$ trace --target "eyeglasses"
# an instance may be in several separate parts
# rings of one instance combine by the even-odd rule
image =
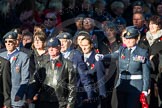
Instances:
[[[45,18],[45,20],[55,21],[54,20],[56,19],[52,18]]]
[[[14,43],[14,41],[12,40],[7,40],[9,41],[6,40],[3,42],[8,43]]]

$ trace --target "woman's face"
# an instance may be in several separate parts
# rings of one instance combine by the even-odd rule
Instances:
[[[131,38],[129,39],[125,39],[124,41],[125,45],[129,48],[131,48],[135,46],[137,42],[137,39]]]
[[[78,36],[77,40],[77,44],[81,47],[81,40],[86,36]]]
[[[154,23],[151,21],[150,20],[149,27],[149,31],[153,34],[155,34],[159,29],[158,25]]]
[[[116,37],[116,33],[115,29],[110,28],[106,28],[104,33],[108,39],[111,39]]]
[[[84,39],[85,40],[81,40],[81,48],[84,54],[87,54],[91,52],[92,50],[92,46],[89,42],[88,40]]]
[[[34,45],[35,49],[44,49],[44,42],[40,40],[36,35],[34,38]]]

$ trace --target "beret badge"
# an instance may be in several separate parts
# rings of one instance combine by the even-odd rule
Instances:
[[[127,36],[130,36],[130,32],[127,32]]]
[[[50,42],[53,42],[54,40],[52,38],[48,41]]]

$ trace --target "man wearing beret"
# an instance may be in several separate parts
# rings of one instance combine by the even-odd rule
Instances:
[[[72,38],[71,34],[70,34],[67,32],[63,32],[61,33],[56,37],[60,40],[61,44],[61,52],[64,57],[71,61],[72,61],[74,67],[77,71],[77,101],[75,105],[75,108],[85,108],[88,104],[90,108],[90,102],[85,102],[86,100],[96,98],[94,88],[92,86],[92,80],[90,79],[90,75],[84,74],[86,69],[87,69],[87,65],[84,62],[84,58],[82,53],[78,50],[72,48]],[[93,104],[92,102],[91,104]],[[81,69],[78,69],[79,68]],[[92,105],[91,106],[92,108]]]
[[[10,97],[11,91],[11,77],[10,66],[10,62],[7,60],[1,57],[0,58],[0,108],[2,108],[4,106],[5,106],[4,108],[10,108],[11,106],[11,101]]]
[[[54,38],[50,38],[47,42],[47,48],[49,55],[49,56],[48,60],[43,63],[43,68],[42,66],[36,74],[36,78],[37,76],[39,80],[42,85],[41,91],[39,97],[39,104],[36,105],[36,108],[74,108],[76,92],[75,94],[76,79],[75,81],[76,77],[75,74],[76,74],[75,70],[71,62],[63,57],[63,56],[60,51],[61,49],[61,44],[58,38],[52,37]]]
[[[22,108],[24,107],[25,99],[25,95],[24,95],[28,84],[29,78],[29,59],[28,55],[22,52],[16,48],[17,44],[17,33],[10,31],[3,37],[6,48],[7,51],[0,53],[0,56],[10,61],[11,65],[11,79],[12,83],[11,94],[11,104],[13,108]]]
[[[119,77],[117,83],[115,87],[116,89],[118,104],[118,108],[141,108],[140,97],[144,95],[147,96],[148,88],[149,90],[150,71],[150,63],[148,53],[148,51],[137,46],[136,44],[138,40],[139,32],[134,26],[132,26],[126,28],[126,33],[124,34],[126,47],[120,47],[119,50],[118,50],[111,54],[108,54],[104,56],[100,54],[96,55],[96,60],[107,59],[111,60],[115,60],[117,59],[119,63],[118,64]]]

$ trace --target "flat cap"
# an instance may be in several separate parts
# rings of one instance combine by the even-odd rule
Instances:
[[[17,39],[17,35],[18,36],[16,32],[11,31],[7,33],[3,36],[4,41],[6,39]]]
[[[138,1],[133,2],[133,6],[142,6],[143,7],[144,6],[144,2],[140,0],[136,0]]]
[[[47,39],[47,43],[46,46],[49,47],[56,47],[61,46],[61,43],[58,38],[54,37],[50,38],[48,41]]]
[[[56,37],[56,38],[61,39],[72,39],[72,37],[70,33],[66,32],[61,32],[63,33],[59,33]]]
[[[134,26],[129,26],[127,27],[126,28],[126,33],[124,35],[125,38],[128,39],[133,38],[137,38],[140,34],[139,30]]]

